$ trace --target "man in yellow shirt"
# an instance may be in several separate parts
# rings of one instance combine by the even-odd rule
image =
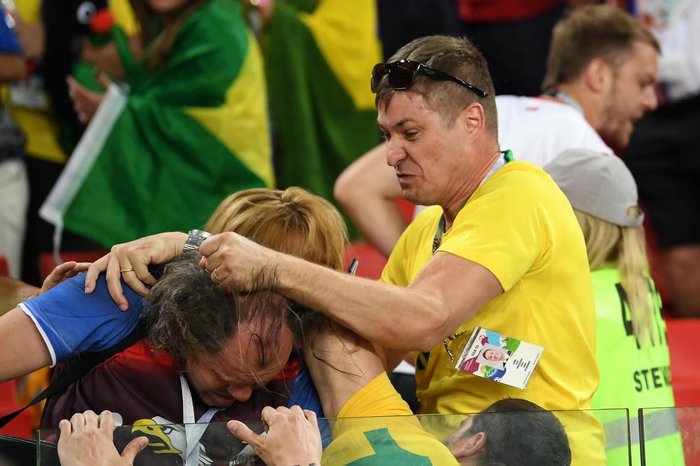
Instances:
[[[419,350],[417,378],[422,413],[474,413],[505,397],[522,397],[549,410],[587,410],[599,380],[595,360],[595,316],[591,283],[583,237],[570,204],[548,175],[528,163],[511,161],[510,155],[499,150],[494,89],[485,60],[467,39],[431,35],[409,43],[387,62],[376,65],[372,74],[372,89],[376,94],[379,126],[387,142],[387,163],[394,168],[405,199],[417,204],[432,205],[404,232],[379,282],[349,276],[260,246],[232,232],[214,236],[201,243],[202,262],[217,283],[251,289],[256,271],[274,269],[278,274],[277,289],[291,299],[324,314],[377,345],[394,350],[387,358],[387,367],[392,367],[406,351]],[[458,347],[477,326],[545,348],[524,390],[457,371]],[[604,464],[602,429],[592,418],[584,416],[580,422],[567,426],[574,464]],[[144,259],[138,247],[125,249],[114,270],[137,268]],[[182,245],[166,244],[147,259],[168,260]],[[127,283],[143,291],[139,272],[122,276]],[[153,247],[160,239],[152,237],[147,240]],[[601,76],[609,86],[612,75]]]

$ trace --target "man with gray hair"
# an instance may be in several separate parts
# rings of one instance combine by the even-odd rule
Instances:
[[[282,372],[291,352],[293,339],[288,322],[289,310],[287,300],[277,293],[268,290],[270,284],[260,275],[256,281],[262,291],[240,294],[231,289],[221,290],[211,281],[210,274],[200,268],[191,256],[165,265],[162,277],[152,289],[147,299],[148,311],[142,317],[148,329],[148,337],[93,368],[89,373],[68,388],[66,392],[48,400],[42,425],[43,429],[56,429],[60,420],[86,410],[101,411],[110,409],[121,423],[134,425],[133,434],[150,436],[152,446],[145,454],[191,454],[164,425],[184,423],[226,421],[231,419],[258,420],[260,411],[266,405],[284,405],[291,385]],[[105,291],[91,302],[93,315],[115,305]],[[222,442],[200,442],[199,453],[202,458],[211,457],[212,452],[204,450],[201,444],[218,445]],[[228,442],[220,448],[241,447]]]

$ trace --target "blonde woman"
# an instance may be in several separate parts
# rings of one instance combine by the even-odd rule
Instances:
[[[637,188],[634,179],[622,160],[617,157],[582,149],[571,149],[563,152],[544,167],[570,200],[583,232],[591,271],[596,309],[596,358],[600,373],[600,385],[592,400],[593,409],[624,408],[629,409],[632,449],[635,464],[639,464],[638,408],[671,407],[675,406],[669,371],[669,354],[664,323],[661,313],[661,300],[649,273],[642,222],[644,217],[637,204]],[[651,419],[645,418],[654,428],[654,434],[647,433],[645,440],[647,464],[683,465],[684,461],[677,424],[672,410],[654,412]],[[627,427],[618,414],[605,419],[608,465],[628,464]]]

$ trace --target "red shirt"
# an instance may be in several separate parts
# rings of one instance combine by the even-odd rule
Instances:
[[[462,21],[475,23],[492,22],[503,22],[525,20],[536,16],[564,2],[561,0],[458,0],[458,13]]]

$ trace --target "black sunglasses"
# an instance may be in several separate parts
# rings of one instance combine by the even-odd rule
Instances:
[[[422,73],[431,79],[435,80],[452,81],[465,87],[475,94],[480,97],[486,97],[488,93],[473,85],[463,80],[441,71],[427,66],[418,62],[406,60],[401,60],[396,62],[376,64],[373,68],[371,76],[371,91],[375,94],[383,77],[388,75],[388,82],[391,88],[397,90],[402,90],[409,89],[415,77],[416,73]]]

